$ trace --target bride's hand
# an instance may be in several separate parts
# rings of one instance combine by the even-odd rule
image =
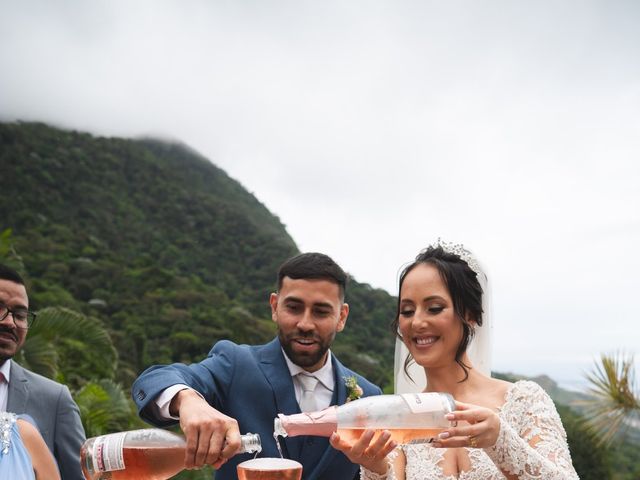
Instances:
[[[457,410],[451,413],[446,415],[447,420],[467,423],[456,427],[447,429],[439,435],[433,445],[435,448],[453,448],[457,447],[486,448],[495,445],[500,431],[500,419],[496,412],[491,409],[474,405],[456,401]]]
[[[334,432],[330,438],[330,443],[333,447],[346,455],[351,462],[362,465],[366,469],[379,474],[386,474],[388,467],[386,457],[397,445],[395,441],[391,440],[391,434],[386,430],[382,432],[376,440],[372,442],[375,434],[375,430],[366,430],[358,440],[352,446],[342,440],[338,434]]]

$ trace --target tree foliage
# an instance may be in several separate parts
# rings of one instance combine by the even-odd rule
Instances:
[[[124,391],[121,386],[108,379],[88,382],[75,394],[74,398],[79,407],[84,428],[88,438],[109,433],[128,430],[136,428],[147,428],[135,414],[135,406],[129,397]]]
[[[591,398],[584,402],[590,425],[599,433],[600,444],[610,444],[617,435],[624,434],[633,422],[640,424],[640,399],[634,386],[634,366],[633,356],[613,355],[604,354],[595,366],[593,371],[587,375],[590,385]]]
[[[86,379],[97,378],[112,378],[117,368],[117,355],[109,334],[99,321],[63,307],[48,307],[39,311],[36,320],[30,329],[24,345],[18,354],[18,362],[32,371],[68,384],[72,388],[78,388]]]
[[[218,339],[227,338],[239,342],[256,343],[269,341],[275,332],[268,305],[268,294],[275,289],[277,266],[298,250],[279,220],[237,182],[203,157],[184,146],[155,140],[132,140],[98,137],[37,124],[0,124],[0,165],[6,178],[21,179],[7,186],[4,199],[20,199],[0,203],[4,234],[13,240],[0,242],[7,254],[11,250],[29,280],[30,302],[37,309],[55,305],[82,313],[94,323],[105,326],[119,354],[116,380],[128,387],[137,374],[152,363],[199,361]],[[386,330],[393,314],[393,300],[386,292],[352,281],[347,296],[352,311],[346,332],[338,336],[335,349],[347,362],[378,383],[388,383],[390,367],[383,359],[392,357],[393,340]],[[87,364],[87,369],[101,369],[101,364],[89,364],[80,345],[61,337],[66,352]],[[112,363],[108,354],[103,363]],[[56,360],[64,363],[64,355]]]
[[[558,412],[561,416],[563,425],[566,431],[568,441],[573,464],[581,480],[598,480],[611,478],[612,473],[611,450],[607,447],[602,447],[599,441],[598,434],[589,426],[584,417],[564,405],[557,405]]]

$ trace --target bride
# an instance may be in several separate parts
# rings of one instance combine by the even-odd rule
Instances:
[[[457,426],[446,429],[433,444],[396,445],[387,431],[372,442],[374,431],[368,431],[351,447],[336,434],[331,437],[331,444],[361,466],[363,478],[372,480],[385,479],[391,480],[454,479],[474,480],[499,479],[528,479],[561,480],[578,478],[572,465],[565,432],[552,400],[538,385],[530,381],[507,382],[490,377],[490,330],[488,325],[486,279],[476,260],[464,247],[439,241],[419,254],[414,262],[405,267],[400,276],[397,314],[393,324],[401,342],[396,350],[396,392],[421,391],[449,392],[456,400],[456,411],[446,417]]]

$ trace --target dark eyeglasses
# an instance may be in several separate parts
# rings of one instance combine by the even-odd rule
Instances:
[[[12,309],[5,305],[0,302],[0,321],[4,321],[10,313],[17,328],[28,329],[32,324],[36,317],[35,313],[23,308]]]

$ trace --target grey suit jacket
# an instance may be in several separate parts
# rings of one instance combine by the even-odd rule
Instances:
[[[80,449],[85,439],[85,433],[81,422],[78,408],[66,386],[32,372],[11,361],[10,378],[8,392],[7,411],[19,414],[26,413],[34,419],[43,438],[56,459],[63,480],[83,480],[80,464],[79,455]]]

